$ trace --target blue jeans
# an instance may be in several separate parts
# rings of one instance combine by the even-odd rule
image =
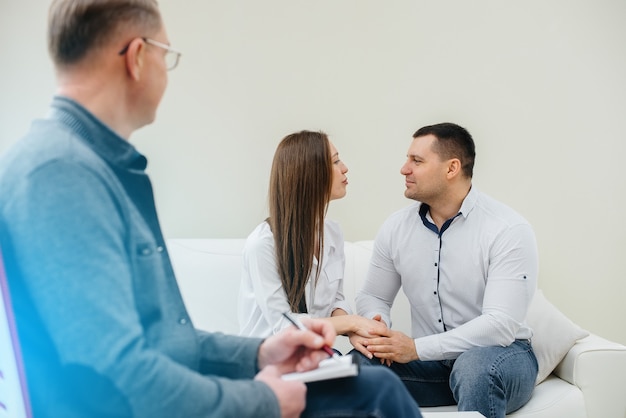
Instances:
[[[422,416],[416,403],[399,377],[386,368],[362,367],[358,376],[308,383],[307,398],[307,405],[302,417],[311,418],[333,417],[338,418],[350,417],[393,418],[421,418]]]
[[[507,347],[477,347],[464,352],[455,360],[433,361],[413,361],[405,364],[393,363],[390,367],[402,380],[415,400],[423,407],[458,404],[458,411],[477,411],[488,418],[504,418],[506,414],[515,411],[528,402],[534,389],[538,368],[536,359],[529,340],[517,340]],[[380,361],[376,359],[370,360],[353,349],[353,355],[358,355],[362,365],[380,365]]]

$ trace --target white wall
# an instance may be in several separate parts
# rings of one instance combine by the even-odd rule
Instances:
[[[566,0],[511,2],[495,0],[458,1],[290,0],[240,1],[232,0],[160,0],[172,46],[184,52],[180,65],[170,76],[170,84],[156,123],[137,133],[132,141],[148,156],[163,228],[168,237],[243,237],[266,216],[267,178],[275,146],[284,135],[300,129],[321,129],[328,132],[350,169],[348,197],[331,205],[330,216],[342,223],[347,240],[373,239],[379,225],[393,211],[407,204],[399,171],[413,132],[425,124],[451,120],[468,128],[478,144],[474,186],[519,210],[535,226],[540,252],[540,286],[559,308],[583,327],[626,344],[626,306],[621,299],[626,290],[626,221],[620,210],[625,206],[626,179],[622,162],[626,147],[623,123],[626,111],[626,2],[619,0],[576,1]],[[53,91],[53,79],[45,48],[46,0],[0,0],[0,152],[25,132],[32,117],[43,114]]]

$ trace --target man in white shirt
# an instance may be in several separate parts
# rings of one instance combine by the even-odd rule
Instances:
[[[371,363],[386,363],[398,374],[421,406],[457,405],[460,411],[475,410],[490,418],[502,417],[524,405],[531,398],[537,372],[537,362],[530,343],[532,331],[525,323],[526,313],[535,290],[538,271],[537,249],[533,230],[526,220],[510,208],[488,197],[471,186],[475,151],[473,139],[467,130],[451,122],[422,127],[415,133],[401,172],[405,179],[405,196],[416,203],[391,215],[382,226],[376,238],[369,272],[356,300],[357,313],[370,319],[377,315],[391,328],[390,308],[401,286],[411,305],[412,336],[389,329],[385,335],[370,339],[354,336],[351,343],[364,347],[372,354]]]

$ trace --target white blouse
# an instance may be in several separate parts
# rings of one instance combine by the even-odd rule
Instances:
[[[240,328],[240,335],[264,338],[292,325],[281,314],[290,310],[286,294],[283,288],[277,269],[273,234],[268,223],[263,221],[248,237],[243,252],[243,268],[239,294],[238,317]],[[305,295],[308,314],[296,314],[300,317],[304,316],[321,318],[330,316],[334,310],[340,308],[351,315],[352,311],[343,294],[343,282],[345,262],[343,235],[338,224],[326,219],[324,227],[324,244],[321,270],[317,283],[313,283],[318,267],[318,260],[314,258],[312,271],[306,284]]]

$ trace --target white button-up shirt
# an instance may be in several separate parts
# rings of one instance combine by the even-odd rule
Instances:
[[[274,240],[269,224],[263,221],[247,238],[243,253],[243,269],[239,295],[238,317],[240,326],[240,335],[260,337],[266,337],[292,325],[281,313],[291,310],[277,270]],[[316,273],[319,268],[318,260],[314,258],[312,271],[306,285],[305,294],[308,314],[297,314],[297,316],[321,317],[330,317],[333,311],[338,308],[345,310],[348,314],[353,313],[343,294],[343,282],[345,262],[343,235],[338,224],[326,219],[324,227],[324,244],[321,271],[316,285],[314,282]]]
[[[376,238],[369,271],[363,286],[356,297],[357,314],[370,318],[379,313],[387,324],[391,324],[390,307],[401,286],[411,305],[412,334],[420,360],[454,359],[470,348],[480,346],[508,346],[516,339],[529,339],[533,332],[525,323],[527,310],[535,291],[538,272],[538,258],[534,233],[527,221],[510,208],[479,192],[473,187],[465,198],[458,215],[444,224],[439,232],[430,217],[427,206],[418,202],[391,215],[382,226]]]

